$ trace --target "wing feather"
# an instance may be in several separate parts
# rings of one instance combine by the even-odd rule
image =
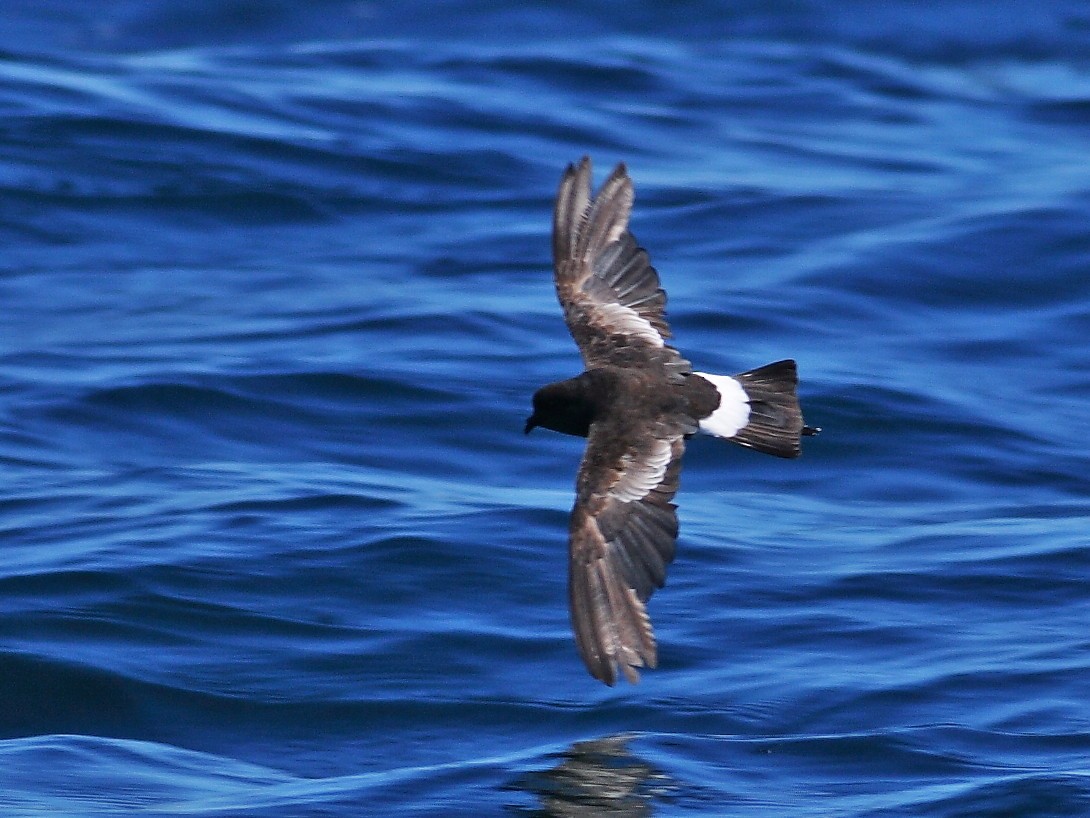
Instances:
[[[657,648],[645,602],[665,583],[667,567],[673,559],[677,532],[677,518],[672,499],[677,490],[684,439],[680,433],[667,439],[635,435],[617,437],[613,429],[607,435],[592,427],[577,484],[577,496],[571,519],[569,582],[570,611],[577,647],[591,675],[612,686],[620,670],[631,683],[639,680],[638,668],[657,665]]]
[[[554,273],[557,292],[567,324],[588,368],[605,365],[630,365],[654,360],[676,371],[689,371],[688,362],[664,342],[671,334],[664,315],[666,296],[646,251],[639,246],[628,228],[635,191],[624,164],[618,165],[592,198],[591,191],[591,165],[586,157],[577,165],[568,165],[557,194],[553,228]]]

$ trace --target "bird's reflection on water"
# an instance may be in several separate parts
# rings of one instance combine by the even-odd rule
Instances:
[[[675,785],[663,772],[630,751],[628,744],[633,735],[619,735],[576,743],[559,755],[559,763],[547,769],[524,774],[510,784],[508,789],[526,792],[536,797],[540,805],[532,808],[514,808],[515,814],[546,817],[565,818],[573,816],[623,816],[630,818],[646,818],[654,814],[654,800],[674,789]]]

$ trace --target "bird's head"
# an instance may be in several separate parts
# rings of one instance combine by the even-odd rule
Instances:
[[[593,409],[586,399],[578,378],[545,385],[534,393],[533,400],[533,411],[527,420],[523,432],[527,434],[534,428],[541,427],[567,434],[586,437],[593,414]]]

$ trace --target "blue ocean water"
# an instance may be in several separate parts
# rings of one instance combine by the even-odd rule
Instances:
[[[9,1],[0,24],[0,808],[2,816],[236,815],[1049,816],[1090,815],[1090,459],[1085,441],[1090,422],[1090,11],[1083,2],[909,3],[565,3],[501,10],[488,3]],[[732,373],[788,356],[798,360],[806,419],[825,428],[797,462],[767,458],[707,438],[691,441],[680,495],[681,540],[666,588],[650,602],[661,662],[638,686],[604,687],[587,676],[571,642],[566,605],[566,523],[582,440],[521,431],[533,389],[581,369],[553,295],[548,241],[553,193],[565,164],[591,154],[599,178],[625,160],[637,187],[633,229],[662,273],[677,345],[701,370]]]

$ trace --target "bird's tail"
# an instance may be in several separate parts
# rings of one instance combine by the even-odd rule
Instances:
[[[798,380],[796,364],[794,360],[783,360],[730,377],[695,373],[715,386],[720,396],[720,404],[712,414],[700,421],[700,430],[762,452],[788,458],[800,456],[800,437],[816,434],[820,429],[805,425],[796,392]]]

